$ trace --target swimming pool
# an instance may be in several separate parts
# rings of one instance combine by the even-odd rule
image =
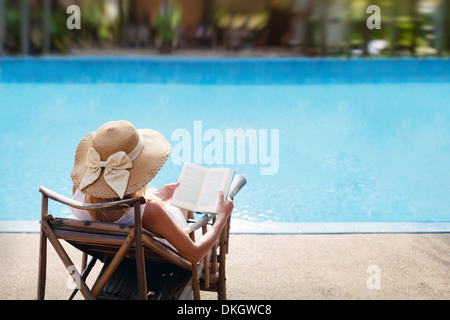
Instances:
[[[128,119],[138,128],[148,127],[161,131],[171,142],[175,151],[151,185],[155,187],[177,180],[183,160],[209,166],[228,166],[247,177],[248,184],[237,197],[231,232],[293,233],[302,232],[411,232],[450,231],[450,171],[448,166],[450,162],[450,59],[347,60],[325,59],[242,59],[70,57],[66,58],[0,58],[0,139],[3,151],[0,163],[0,227],[5,231],[35,230],[40,212],[39,186],[43,185],[67,196],[72,192],[70,175],[76,144],[84,135],[109,120]],[[55,215],[70,216],[62,207],[55,206]]]

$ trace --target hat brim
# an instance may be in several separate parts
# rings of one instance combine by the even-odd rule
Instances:
[[[150,129],[137,129],[144,140],[144,146],[139,156],[133,162],[133,166],[129,169],[130,175],[127,188],[125,192],[125,196],[129,195],[142,189],[152,180],[164,165],[171,151],[171,145],[163,135],[157,131]],[[82,139],[78,145],[75,155],[75,163],[71,175],[74,185],[78,188],[88,168],[86,161],[87,153],[92,144],[94,132],[91,132]],[[117,194],[106,182],[102,173],[97,180],[83,189],[83,193],[99,198],[107,199],[118,198]]]

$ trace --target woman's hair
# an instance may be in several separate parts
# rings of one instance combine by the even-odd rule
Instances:
[[[107,222],[113,222],[117,220],[111,217],[110,214],[113,212],[121,212],[123,216],[128,209],[128,208],[113,210],[104,209],[100,209],[86,210],[90,216],[94,221]],[[120,198],[100,198],[89,196],[86,200],[90,203],[105,203],[112,202],[120,200]],[[129,199],[137,197],[146,195],[146,186],[144,188],[136,192],[129,195],[125,195],[123,199]]]

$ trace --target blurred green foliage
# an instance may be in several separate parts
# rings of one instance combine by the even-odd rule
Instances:
[[[114,38],[118,31],[119,19],[111,19],[108,12],[105,0],[95,0],[97,1],[85,2],[81,8],[82,11],[81,20],[82,27],[80,41],[89,42],[89,41],[94,42],[100,45],[106,43],[113,41]]]
[[[50,48],[51,52],[66,53],[72,45],[101,45],[113,41],[118,29],[118,19],[110,19],[107,13],[107,7],[104,0],[95,0],[97,1],[84,2],[81,8],[81,29],[68,29],[66,25],[67,20],[70,15],[66,13],[66,8],[59,5],[57,1],[52,1],[52,7],[49,24],[51,41]],[[7,50],[12,54],[20,52],[21,42],[21,28],[22,18],[20,2],[16,0],[5,0],[5,13],[6,33],[5,42]],[[30,54],[39,54],[43,52],[44,42],[43,28],[44,22],[44,14],[42,6],[30,8],[30,28],[29,32],[30,40]]]
[[[341,55],[360,49],[366,55],[367,45],[371,40],[385,40],[388,45],[383,55],[387,56],[398,55],[413,55],[418,56],[443,54],[447,56],[450,52],[450,0],[305,0],[301,1],[307,8],[306,13],[298,14],[290,11],[298,1],[294,0],[275,0],[259,1],[251,13],[252,3],[235,0],[215,0],[221,5],[211,12],[211,22],[217,29],[224,29],[245,23],[247,28],[256,32],[261,32],[268,27],[274,12],[284,11],[293,19],[303,19],[303,46],[314,52],[324,52],[328,55]],[[65,53],[73,46],[84,47],[101,46],[112,46],[120,42],[119,38],[125,34],[124,26],[127,22],[131,0],[120,2],[125,4],[122,24],[118,15],[111,15],[106,0],[80,1],[82,30],[69,30],[66,26],[66,21],[69,16],[57,0],[51,0],[52,8],[50,22],[51,52]],[[172,42],[177,38],[182,16],[181,8],[175,0],[165,0],[168,10],[160,10],[155,22],[155,40],[157,44]],[[6,51],[13,54],[21,52],[21,1],[13,0],[4,0],[6,31],[4,40]],[[42,0],[33,2],[35,6],[30,11],[30,50],[32,54],[42,53],[44,44]],[[366,23],[368,17],[367,8],[372,3],[380,7],[382,16],[382,28],[368,31]],[[322,48],[328,45],[324,38],[330,29],[344,27],[346,35],[337,48]]]
[[[181,7],[177,5],[172,1],[167,1],[166,4],[161,7],[159,11],[155,21],[156,33],[156,40],[158,46],[167,45],[171,46],[177,35],[177,29],[181,22],[182,16],[182,12]]]

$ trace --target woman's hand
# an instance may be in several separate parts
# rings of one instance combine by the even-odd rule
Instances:
[[[233,201],[232,200],[228,198],[226,202],[224,202],[224,195],[222,191],[219,191],[217,210],[218,217],[221,219],[228,219],[228,216],[229,218],[234,207]]]
[[[178,182],[176,183],[167,184],[160,188],[160,190],[155,194],[163,201],[168,201],[172,199],[175,189],[181,184]]]

